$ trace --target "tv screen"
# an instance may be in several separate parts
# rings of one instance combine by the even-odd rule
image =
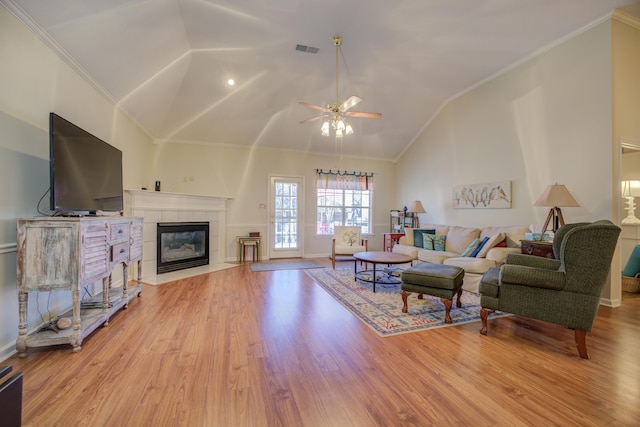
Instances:
[[[94,213],[98,211],[121,211],[123,207],[122,158],[121,151],[54,113],[50,113],[50,209],[59,212],[83,212]]]

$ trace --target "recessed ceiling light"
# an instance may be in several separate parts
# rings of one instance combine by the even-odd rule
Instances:
[[[229,79],[228,78],[227,83],[230,86],[234,86],[235,84],[235,80],[233,79]]]

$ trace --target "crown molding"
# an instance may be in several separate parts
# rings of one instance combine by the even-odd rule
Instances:
[[[636,29],[640,30],[640,18],[630,14],[621,9],[615,9],[613,13],[612,18],[613,19],[620,22],[630,26]]]

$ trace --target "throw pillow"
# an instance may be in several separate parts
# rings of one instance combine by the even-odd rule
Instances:
[[[445,251],[445,246],[446,236],[445,234],[436,236],[436,235],[429,234],[427,233],[423,233],[423,238],[431,241],[433,245],[433,249],[437,251]]]
[[[489,250],[494,247],[501,242],[504,241],[504,233],[501,232],[488,238],[487,242],[485,244],[481,249],[476,256],[477,257],[481,258],[485,258]]]
[[[470,257],[473,252],[479,245],[480,243],[480,239],[476,237],[462,253],[460,256],[463,257]]]
[[[495,247],[507,247],[507,243],[506,240],[504,240],[495,245]]]
[[[358,245],[359,234],[357,231],[351,230],[346,230],[342,233],[341,240],[342,240],[341,245],[345,246],[349,246]]]
[[[472,252],[470,256],[473,257],[477,257],[477,256],[486,244],[488,242],[489,238],[488,236],[485,236],[480,242],[477,248]]]
[[[423,239],[423,234],[426,233],[435,235],[435,229],[431,230],[427,229],[413,229],[413,242],[414,240],[413,246],[420,248],[424,248]]]
[[[425,236],[421,236],[423,243],[422,249],[434,250],[434,240],[429,237],[433,235],[430,233],[424,233],[422,233],[427,235]]]

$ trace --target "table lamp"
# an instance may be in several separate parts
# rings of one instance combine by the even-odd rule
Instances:
[[[548,185],[543,193],[536,201],[533,206],[551,207],[550,211],[547,217],[542,230],[540,238],[541,239],[547,229],[549,222],[553,220],[552,230],[555,232],[559,227],[565,224],[560,207],[578,207],[580,206],[564,185],[556,184],[552,185]]]
[[[408,211],[413,213],[412,226],[412,228],[419,228],[419,218],[417,214],[422,213],[426,213],[426,212],[422,204],[419,200],[414,200],[411,204],[408,209]]]
[[[622,219],[621,224],[632,224],[636,225],[640,224],[640,220],[635,215],[635,202],[634,197],[640,196],[640,181],[622,181],[622,197],[626,199],[627,204],[626,208],[628,212],[627,218]]]

